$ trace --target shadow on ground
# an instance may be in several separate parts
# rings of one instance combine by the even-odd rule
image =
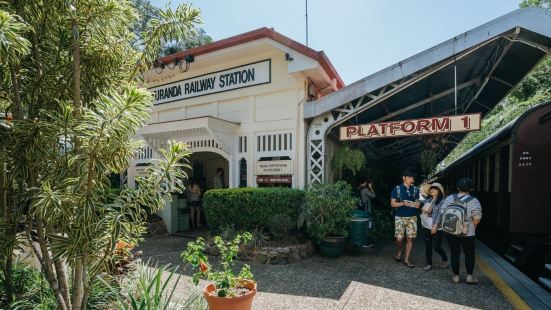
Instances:
[[[358,256],[345,255],[337,259],[329,259],[317,255],[309,259],[285,265],[250,264],[260,291],[255,301],[255,309],[294,309],[321,308],[330,309],[393,308],[413,308],[426,309],[471,307],[485,309],[511,309],[511,306],[486,276],[477,270],[475,271],[481,282],[477,285],[458,284],[451,283],[451,269],[436,269],[429,272],[423,271],[424,261],[424,245],[418,239],[414,247],[413,260],[415,268],[411,269],[393,260],[394,248],[392,244],[378,246],[369,253]],[[183,265],[180,255],[186,244],[192,239],[180,236],[150,237],[137,249],[143,251],[142,256],[144,261],[150,259],[152,264],[162,264]],[[437,265],[441,262],[436,252],[433,259]],[[189,276],[191,272],[180,267],[182,274]],[[268,297],[276,303],[283,306],[269,305]],[[305,301],[310,301],[299,307],[296,303]],[[369,302],[377,303],[376,307]]]

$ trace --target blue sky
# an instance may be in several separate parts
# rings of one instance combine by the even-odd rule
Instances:
[[[351,83],[455,36],[518,8],[519,0],[326,0],[308,0],[309,31],[309,46],[317,50],[324,50],[347,85]],[[204,23],[202,27],[214,40],[218,40],[262,27],[272,27],[277,31],[301,43],[305,43],[305,0],[194,0],[193,5],[201,10]],[[163,7],[169,4],[169,0],[151,0],[153,5]],[[179,1],[173,0],[171,6],[176,6]]]

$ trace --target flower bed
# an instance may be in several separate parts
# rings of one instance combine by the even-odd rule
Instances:
[[[309,240],[303,240],[297,239],[292,242],[271,242],[265,246],[258,247],[246,246],[241,246],[238,255],[238,259],[242,261],[249,261],[266,264],[273,264],[294,262],[311,257],[314,254],[315,250],[313,243]],[[218,249],[214,244],[213,240],[209,239],[206,243],[204,251],[207,254],[217,256],[220,254]]]

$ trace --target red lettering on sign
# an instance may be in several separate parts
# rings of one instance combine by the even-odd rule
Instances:
[[[355,126],[351,126],[346,128],[346,134],[349,139],[352,135],[353,135],[357,133],[357,127]]]
[[[405,133],[410,133],[416,130],[416,128],[415,124],[411,121],[407,121],[402,124],[402,131]]]
[[[425,131],[430,131],[429,126],[431,121],[424,119],[418,121],[418,130],[421,134],[422,133]]]
[[[368,132],[369,137],[370,136],[374,136],[379,135],[379,133],[377,129],[376,125],[370,125]]]
[[[439,130],[441,131],[446,130],[450,130],[450,119],[446,117],[441,119],[441,122],[436,118],[432,120],[432,125],[433,131],[437,131]]]
[[[401,128],[400,123],[396,122],[393,122],[389,124],[390,132],[391,135],[394,135],[396,130],[399,130]]]
[[[386,123],[382,123],[380,124],[381,130],[381,134],[384,135],[386,134],[386,127],[389,125]]]

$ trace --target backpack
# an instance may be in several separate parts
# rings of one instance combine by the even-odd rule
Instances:
[[[476,197],[467,194],[467,199],[463,200],[460,199],[457,194],[453,194],[453,202],[444,210],[442,210],[442,218],[441,222],[440,227],[445,233],[456,236],[463,236],[467,234],[467,204]]]

